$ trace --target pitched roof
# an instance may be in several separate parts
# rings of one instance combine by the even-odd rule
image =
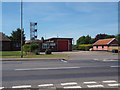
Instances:
[[[12,41],[3,34],[2,33],[1,31],[0,34],[0,41]]]
[[[109,45],[114,39],[115,41],[115,38],[112,38],[108,39],[101,39],[95,42],[93,45]]]

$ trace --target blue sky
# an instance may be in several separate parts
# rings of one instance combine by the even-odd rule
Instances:
[[[46,38],[57,37],[57,35],[62,38],[62,37],[73,38],[76,40],[81,36],[85,35],[89,35],[93,37],[95,37],[96,34],[103,33],[108,34],[112,34],[116,35],[118,32],[118,9],[117,2],[72,2],[28,2],[24,2],[23,5],[23,17],[24,21],[23,26],[25,31],[26,39],[29,40],[30,36],[30,22],[37,22],[38,24],[38,39],[39,39],[46,36]],[[2,5],[2,33],[3,31],[6,35],[10,35],[10,33],[18,28],[20,28],[20,3],[18,2],[3,2]]]

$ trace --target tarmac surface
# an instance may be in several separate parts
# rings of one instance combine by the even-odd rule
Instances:
[[[22,60],[22,61],[17,59],[16,61],[11,61],[13,60],[7,61],[2,60],[2,87],[5,88],[39,88],[40,90],[58,88],[68,89],[73,88],[118,88],[119,85],[118,80],[118,71],[119,67],[118,65],[119,61],[118,56],[119,55],[108,52],[63,52],[53,52],[53,54],[63,54],[70,55],[70,57],[66,59],[60,58],[52,60],[53,59],[45,60],[39,59],[34,61],[34,59],[29,60],[30,58],[25,59],[27,60]]]

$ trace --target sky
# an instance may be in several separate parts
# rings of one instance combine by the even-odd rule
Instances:
[[[102,33],[102,34],[106,33],[104,34],[116,35],[118,32],[118,3],[116,2],[24,2],[23,5],[23,25],[25,33],[26,39],[27,40],[31,39],[30,38],[30,22],[36,22],[38,23],[37,27],[38,31],[38,39],[42,39],[40,38],[43,37],[46,39],[54,37],[67,38],[74,38],[74,42],[75,41],[81,36],[86,35],[84,36],[89,35],[93,38],[98,34]],[[2,5],[2,32],[9,36],[10,36],[12,31],[18,29],[16,28],[20,28],[20,22],[21,24],[20,17],[20,2],[3,2]]]

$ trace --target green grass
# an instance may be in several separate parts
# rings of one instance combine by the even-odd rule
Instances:
[[[0,52],[1,56],[0,54],[0,58],[20,58],[21,56],[20,57],[21,53],[20,51],[2,51],[4,52]],[[24,51],[23,53],[23,57],[26,58],[41,58],[45,57],[43,58],[54,57],[70,57],[67,55],[52,55],[54,54],[46,55],[42,55],[44,54],[38,55],[26,55]]]
[[[20,56],[21,55],[21,51],[2,51],[4,52],[0,52],[0,57],[1,55],[4,56]],[[24,51],[23,54],[24,55],[26,55]]]

